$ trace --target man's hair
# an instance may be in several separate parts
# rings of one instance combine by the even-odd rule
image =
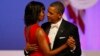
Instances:
[[[62,5],[64,4],[59,1],[56,1],[52,3],[51,2],[50,6],[55,7],[56,7],[57,13],[59,13],[63,14],[65,9],[64,5]]]

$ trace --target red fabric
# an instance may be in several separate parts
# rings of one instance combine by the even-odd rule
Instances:
[[[38,28],[39,28],[41,27],[37,24],[32,25],[29,29],[29,32],[27,32],[26,26],[25,29],[24,33],[25,35],[26,41],[27,41],[31,44],[37,44],[38,48],[38,51],[31,53],[30,56],[44,56],[44,55],[40,48],[38,44],[38,42],[36,38],[36,35],[35,35]],[[47,35],[45,38],[46,38],[48,44],[49,44],[49,40]]]

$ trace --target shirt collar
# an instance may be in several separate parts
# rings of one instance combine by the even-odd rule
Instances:
[[[53,25],[57,25],[58,29],[61,23],[63,18],[61,18],[57,23],[53,24],[50,25],[52,26]]]

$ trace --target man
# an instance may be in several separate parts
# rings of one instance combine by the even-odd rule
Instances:
[[[81,49],[79,37],[78,30],[76,26],[71,23],[68,22],[63,19],[62,17],[64,10],[64,6],[61,2],[57,1],[55,2],[54,2],[51,4],[50,5],[48,9],[48,13],[47,17],[48,15],[48,20],[49,22],[44,23],[42,26],[42,27],[48,35],[49,37],[49,38],[51,45],[50,46],[52,50],[53,50],[59,47],[64,43],[65,43],[67,39],[68,43],[67,41],[68,48],[64,49],[63,51],[56,55],[54,56],[81,56]]]

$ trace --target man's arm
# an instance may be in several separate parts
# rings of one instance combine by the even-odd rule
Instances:
[[[70,40],[71,44],[69,44],[69,47],[71,47],[72,52],[71,50],[72,56],[81,56],[81,49],[79,36],[78,29],[77,27],[74,27],[71,33],[69,34],[73,37],[70,39],[71,41]]]
[[[68,41],[67,39],[67,44],[70,48],[71,53],[72,52],[76,49],[76,45],[75,40],[73,37],[74,36],[69,36]]]
[[[29,45],[31,44],[26,44],[26,46],[24,50],[24,54],[25,56],[29,56],[30,53],[36,51],[37,51],[38,47],[36,44],[33,44]]]

